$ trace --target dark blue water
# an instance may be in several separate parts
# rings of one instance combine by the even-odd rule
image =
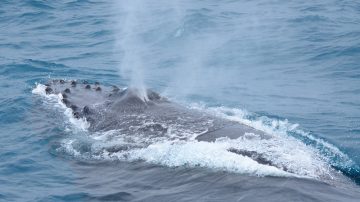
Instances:
[[[360,3],[354,0],[344,1],[327,0],[306,2],[296,1],[219,1],[213,0],[195,1],[145,1],[119,2],[82,0],[42,1],[30,0],[16,1],[2,0],[0,7],[0,201],[128,201],[204,201],[235,200],[254,201],[357,201],[360,197],[359,187],[360,177]],[[122,86],[134,85],[150,87],[177,102],[232,116],[255,126],[295,138],[299,145],[305,146],[327,166],[342,173],[346,180],[330,182],[315,178],[304,179],[268,176],[257,177],[242,171],[238,173],[212,167],[190,165],[185,162],[171,166],[158,159],[150,162],[145,159],[138,161],[109,160],[79,157],[61,148],[63,142],[75,136],[65,115],[32,91],[38,83],[44,83],[50,78],[99,80],[104,85],[116,84]],[[310,171],[299,163],[294,165],[301,170]],[[225,165],[227,161],[219,160],[216,165]],[[288,151],[286,146],[278,145],[284,152]],[[300,163],[307,158],[297,157]]]

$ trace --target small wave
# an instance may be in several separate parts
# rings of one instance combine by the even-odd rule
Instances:
[[[117,192],[108,194],[98,195],[82,192],[75,192],[77,193],[73,193],[62,195],[51,195],[45,198],[44,197],[44,201],[59,201],[57,200],[66,201],[84,201],[82,200],[89,201],[130,201],[134,199],[134,197],[131,193],[125,192]],[[1,199],[1,194],[0,197]]]
[[[39,1],[33,0],[29,0],[31,1],[27,1],[23,4],[26,6],[27,6],[43,10],[48,10],[53,9],[55,8],[50,5],[49,6],[49,2]]]

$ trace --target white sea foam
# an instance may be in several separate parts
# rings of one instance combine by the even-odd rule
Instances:
[[[46,90],[45,92],[46,87],[45,85],[37,83],[35,88],[32,91],[33,94],[39,95],[45,98],[45,100],[47,103],[52,105],[57,108],[61,109],[66,116],[73,127],[71,128],[74,129],[79,130],[86,131],[90,125],[86,120],[85,118],[78,119],[74,118],[72,109],[67,107],[66,106],[62,101],[63,98],[61,93],[57,94],[46,94]]]
[[[178,142],[164,142],[150,145],[146,148],[133,150],[125,153],[127,158],[131,160],[138,160],[140,159],[152,163],[160,164],[172,167],[177,166],[188,166],[193,167],[197,166],[219,170],[261,176],[269,175],[276,176],[298,176],[294,175],[272,166],[259,164],[259,163],[248,157],[236,154],[228,151],[229,146],[229,142],[200,142],[196,141],[188,142],[180,141]],[[124,157],[124,153],[116,153],[112,155],[122,158]]]
[[[141,134],[129,136],[121,133],[121,131],[114,130],[101,133],[90,134],[89,138],[92,139],[91,151],[85,151],[86,155],[81,156],[78,145],[79,143],[65,139],[62,144],[66,152],[80,158],[88,158],[88,153],[91,152],[91,158],[105,160],[103,159],[113,160],[115,159],[132,161],[141,160],[151,163],[159,164],[172,167],[177,166],[187,166],[191,167],[198,166],[211,169],[216,170],[261,176],[287,176],[320,179],[333,179],[332,171],[328,163],[322,159],[320,154],[315,149],[311,148],[292,138],[280,138],[262,139],[255,134],[247,134],[236,139],[220,138],[213,142],[205,142],[194,140],[185,140],[175,139],[170,142],[169,137],[163,138],[151,138]],[[268,160],[272,162],[272,165],[265,165],[257,162],[249,157],[233,153],[230,149],[256,152]]]
[[[216,116],[244,124],[273,135],[277,137],[281,137],[286,139],[298,142],[304,144],[300,140],[293,138],[288,135],[289,132],[293,132],[313,142],[309,148],[310,150],[314,150],[319,153],[319,149],[321,150],[326,150],[326,156],[319,155],[327,161],[331,161],[330,157],[331,158],[335,156],[341,159],[341,163],[348,165],[353,165],[353,163],[349,157],[341,151],[335,146],[327,142],[322,139],[315,137],[308,132],[299,129],[299,124],[295,124],[289,123],[288,119],[282,120],[274,119],[264,116],[253,118],[248,118],[253,115],[245,110],[236,108],[220,107],[206,107],[205,105],[196,103],[189,105],[189,107],[196,110],[200,110],[213,115]]]
[[[42,84],[38,84],[37,82],[36,86],[32,91],[33,94],[41,95],[42,96],[46,96],[46,90],[45,92],[46,86]]]
[[[152,144],[145,148],[130,151],[125,153],[121,152],[113,154],[121,159],[125,156],[130,159],[142,159],[152,163],[158,163],[170,166],[179,166],[184,165],[205,167],[233,172],[260,175],[277,175],[288,176],[292,173],[297,176],[316,178],[331,177],[331,169],[327,163],[321,159],[319,155],[316,151],[305,146],[297,142],[284,139],[279,139],[275,138],[267,140],[254,137],[250,135],[233,140],[226,138],[218,139],[214,142],[182,141],[168,141]],[[271,162],[275,166],[263,165],[245,156],[233,153],[228,150],[235,149],[239,150],[256,152]],[[287,175],[283,170],[287,170]],[[279,169],[283,172],[278,172]]]

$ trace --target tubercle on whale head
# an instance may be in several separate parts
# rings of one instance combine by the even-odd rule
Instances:
[[[73,80],[70,82],[72,87],[76,87],[77,83],[75,80]]]
[[[121,91],[120,90],[117,86],[113,85],[112,87],[112,91],[115,92]]]
[[[164,97],[162,97],[157,93],[153,91],[149,90],[147,90],[147,95],[149,100],[159,100],[163,98]]]
[[[45,90],[46,94],[50,94],[54,91],[53,90],[51,87],[47,86],[46,86]]]

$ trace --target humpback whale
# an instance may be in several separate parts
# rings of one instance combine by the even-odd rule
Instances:
[[[89,124],[88,130],[92,132],[101,132],[119,129],[128,135],[139,132],[135,129],[145,130],[148,135],[160,137],[165,135],[170,132],[177,134],[180,139],[184,132],[192,133],[197,135],[193,138],[199,141],[214,141],[218,138],[225,137],[232,139],[238,138],[247,134],[255,134],[263,139],[271,138],[271,135],[265,133],[250,126],[233,121],[228,120],[195,110],[189,109],[179,104],[170,101],[166,98],[151,90],[146,89],[146,97],[141,97],[138,89],[134,88],[126,88],[122,89],[116,86],[106,86],[102,85],[98,82],[90,83],[87,81],[67,81],[61,80],[52,80],[47,83],[45,90],[46,94],[50,94],[61,95],[61,100],[67,107],[72,109],[72,114],[75,119],[85,119]],[[247,156],[262,164],[272,165],[271,161],[265,159],[262,155],[252,151],[245,151],[234,149],[229,149],[230,152]],[[176,124],[176,131],[168,126]]]
[[[71,117],[76,120],[84,120],[87,124],[86,130],[92,134],[101,134],[95,138],[102,138],[102,133],[107,138],[121,139],[121,144],[106,145],[103,149],[109,154],[115,154],[134,149],[153,148],[151,144],[163,141],[175,140],[198,143],[205,147],[212,143],[221,145],[223,140],[235,141],[235,144],[230,144],[224,147],[227,157],[231,158],[230,162],[226,160],[220,160],[231,169],[232,164],[237,166],[245,161],[249,163],[251,169],[244,172],[258,173],[257,165],[264,166],[263,168],[270,169],[276,175],[331,179],[335,176],[339,177],[339,173],[335,171],[313,150],[297,140],[276,136],[242,123],[200,110],[189,108],[175,102],[147,88],[145,95],[138,88],[121,88],[109,85],[103,85],[98,82],[92,82],[77,80],[67,80],[57,79],[48,81],[43,87],[44,94],[51,96],[55,95],[71,113]],[[232,155],[239,156],[236,160]],[[218,150],[221,154],[224,150]],[[241,146],[237,146],[240,142]]]

